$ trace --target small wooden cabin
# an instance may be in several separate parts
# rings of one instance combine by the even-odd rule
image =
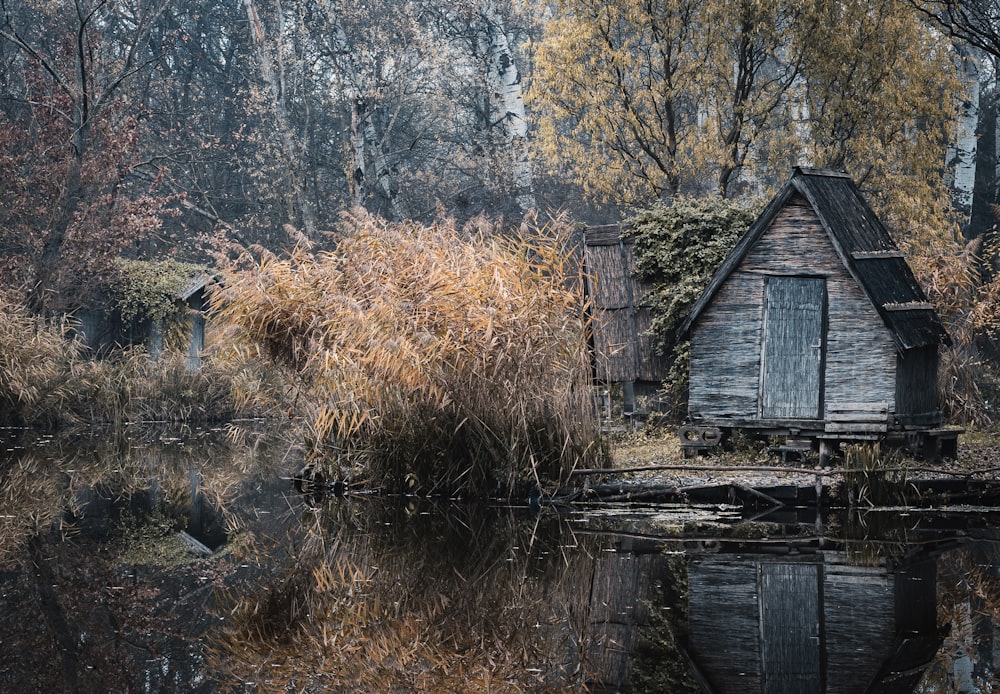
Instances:
[[[691,338],[689,426],[681,430],[682,443],[690,448],[709,447],[731,430],[793,437],[827,453],[837,442],[910,434],[953,454],[955,434],[942,429],[937,390],[938,348],[950,339],[901,253],[852,180],[844,173],[798,168],[733,249],[694,306],[679,332]]]
[[[83,342],[97,354],[104,355],[124,346],[135,345],[145,345],[154,358],[163,352],[164,326],[158,322],[142,321],[123,323],[117,313],[104,305],[76,312],[74,318],[77,324],[76,333]],[[186,324],[184,333],[188,365],[190,369],[197,369],[201,364],[201,355],[205,346],[205,338],[207,299],[207,287],[212,278],[208,274],[194,277],[177,291],[173,301],[186,312]]]
[[[636,410],[636,396],[654,396],[667,376],[668,366],[665,359],[655,353],[650,332],[652,312],[644,300],[651,287],[635,277],[634,238],[628,232],[628,228],[617,225],[588,227],[584,233],[584,291],[589,301],[593,319],[591,327],[591,350],[595,383],[603,385],[621,384],[623,393],[623,407],[626,414]]]

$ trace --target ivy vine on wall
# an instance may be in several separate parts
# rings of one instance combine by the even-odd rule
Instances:
[[[199,277],[208,274],[204,266],[172,260],[152,261],[117,259],[115,263],[115,274],[108,288],[110,310],[117,314],[125,325],[149,325],[159,323],[167,333],[181,325],[187,315],[187,305],[181,300],[181,293]]]

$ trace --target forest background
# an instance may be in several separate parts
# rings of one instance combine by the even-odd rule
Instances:
[[[1000,55],[1000,4],[990,0],[652,0],[531,2],[519,0],[228,0],[177,4],[159,0],[0,0],[0,276],[9,305],[41,316],[99,305],[122,273],[121,257],[217,264],[236,249],[256,257],[336,249],[363,212],[373,224],[458,225],[512,230],[614,223],[660,213],[694,197],[726,214],[734,203],[751,207],[777,190],[796,165],[849,171],[906,254],[956,342],[945,359],[944,392],[952,418],[982,424],[992,422],[996,389],[996,231],[1000,160],[997,60]],[[695,279],[714,261],[703,232],[674,240],[670,258],[687,258]]]

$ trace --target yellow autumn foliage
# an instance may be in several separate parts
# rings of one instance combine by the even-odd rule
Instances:
[[[535,69],[528,97],[538,119],[538,157],[555,172],[571,175],[593,199],[629,208],[683,195],[768,196],[787,180],[795,164],[849,171],[912,258],[935,255],[956,230],[943,175],[948,144],[964,92],[957,68],[958,57],[948,38],[934,31],[907,0],[746,0],[674,0],[603,2],[596,0],[561,0],[540,41],[532,47]]]

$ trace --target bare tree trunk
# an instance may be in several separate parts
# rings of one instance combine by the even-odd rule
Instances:
[[[382,141],[378,135],[371,107],[363,95],[361,77],[352,60],[353,50],[345,29],[332,3],[326,2],[324,6],[335,35],[335,45],[337,54],[342,57],[350,87],[351,109],[351,174],[352,205],[363,206],[365,188],[370,184],[367,162],[370,155],[374,177],[374,183],[388,202],[395,220],[405,220],[409,215],[408,210],[399,197]]]
[[[375,123],[371,113],[366,106],[363,110],[364,116],[362,123],[365,143],[371,155],[374,166],[374,172],[377,184],[388,201],[394,216],[398,221],[408,218],[408,212],[397,194],[388,161],[382,143],[377,134]]]
[[[351,167],[350,182],[352,205],[356,207],[363,207],[364,193],[366,178],[365,138],[363,129],[364,113],[364,101],[355,95],[351,100]]]
[[[264,29],[253,0],[243,0],[250,26],[250,31],[256,50],[259,67],[270,97],[270,105],[274,112],[279,137],[286,160],[287,180],[304,228],[305,235],[310,239],[317,238],[317,224],[315,212],[296,174],[303,167],[303,159],[300,146],[295,137],[285,100],[286,92],[283,83],[283,70],[276,70],[265,38]],[[276,48],[280,59],[281,47]],[[281,9],[279,4],[278,13],[280,18]],[[279,35],[278,42],[284,39]]]
[[[524,103],[521,76],[515,64],[503,22],[492,0],[484,0],[479,7],[480,18],[479,35],[480,48],[488,58],[486,76],[489,103],[496,118],[491,120],[503,128],[504,144],[509,160],[516,201],[521,210],[525,212],[535,207],[533,173],[528,138],[528,125]]]
[[[28,296],[28,306],[33,312],[42,313],[51,308],[51,298],[54,293],[51,286],[51,279],[56,276],[57,263],[69,229],[85,195],[82,179],[82,173],[84,154],[89,144],[89,122],[78,123],[73,139],[73,154],[66,172],[64,185],[58,215],[49,226],[41,253],[36,260],[34,271],[34,284]]]
[[[971,219],[975,179],[976,175],[977,141],[976,131],[978,122],[980,106],[980,77],[978,64],[970,49],[958,48],[961,58],[961,69],[960,76],[966,86],[966,98],[960,106],[953,141],[948,147],[946,177],[952,192],[953,206],[960,216],[962,231],[967,238]]]

